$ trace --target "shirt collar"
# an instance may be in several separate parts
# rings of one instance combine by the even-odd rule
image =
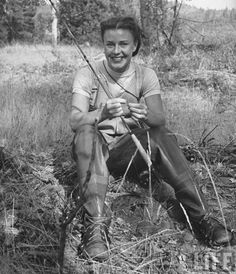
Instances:
[[[135,71],[135,67],[133,63],[134,62],[131,62],[129,68],[125,71],[121,73],[117,72],[116,72],[109,67],[107,61],[108,60],[104,60],[103,65],[104,63],[105,68],[111,76],[117,79],[118,78],[127,77],[134,73]]]

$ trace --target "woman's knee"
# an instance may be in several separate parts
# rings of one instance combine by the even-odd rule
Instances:
[[[77,135],[90,134],[94,134],[95,130],[95,126],[93,125],[87,124],[83,124],[85,125],[82,125],[77,129],[75,133],[75,138]]]
[[[169,138],[175,142],[177,142],[177,139],[174,133],[172,132],[164,126],[160,126],[152,128],[150,130],[150,135],[151,139],[155,140],[156,139],[160,140],[163,139],[164,139],[166,142]]]
[[[94,135],[94,134],[98,134],[98,132],[96,132],[95,127],[93,125],[85,124],[86,125],[82,125],[75,133],[73,141],[74,145],[75,145],[86,142],[84,143],[86,143],[91,139],[93,139]]]
[[[94,126],[93,125],[89,125],[85,124],[87,125],[82,125],[75,133],[72,145],[72,155],[75,160],[77,159],[79,155],[89,155],[91,152],[93,142],[94,138],[94,134],[98,134],[97,133]]]

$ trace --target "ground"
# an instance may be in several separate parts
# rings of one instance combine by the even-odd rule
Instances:
[[[107,196],[107,203],[112,207],[113,217],[110,232],[112,243],[110,247],[110,259],[104,263],[90,262],[84,260],[78,256],[78,248],[80,241],[80,231],[81,227],[80,210],[64,230],[63,224],[75,211],[76,205],[72,196],[72,191],[76,177],[76,170],[67,150],[53,150],[47,153],[35,154],[23,152],[17,154],[17,157],[4,149],[1,150],[1,175],[3,179],[1,185],[2,205],[6,208],[0,220],[3,229],[1,234],[2,248],[3,252],[12,256],[11,263],[7,269],[2,256],[1,264],[8,270],[0,273],[58,273],[60,268],[57,261],[58,253],[61,259],[60,263],[64,273],[224,273],[235,273],[235,265],[236,249],[232,247],[213,249],[208,247],[196,240],[189,227],[176,221],[174,212],[166,209],[165,203],[160,203],[149,197],[149,191],[123,178],[111,179]],[[226,148],[211,146],[203,148],[197,154],[192,147],[182,147],[187,158],[191,159],[190,164],[199,177],[199,186],[206,198],[212,214],[222,220],[220,209],[212,182],[216,185],[226,223],[232,228],[236,228],[235,204],[236,200],[234,192],[236,179],[235,174],[236,165],[235,158],[236,146],[232,144]],[[14,272],[10,266],[17,263],[26,272]],[[209,162],[206,166],[199,155],[205,151],[204,157]],[[65,240],[62,236],[66,231]],[[62,267],[62,253],[64,257]]]
[[[108,195],[108,202],[110,202],[113,213],[113,220],[110,231],[112,240],[111,251],[111,256],[108,262],[102,264],[93,262],[90,266],[87,261],[79,260],[76,255],[78,250],[74,247],[79,244],[78,237],[73,238],[73,228],[69,237],[71,240],[70,245],[67,245],[66,263],[76,267],[76,265],[83,269],[82,273],[92,269],[97,273],[211,273],[234,273],[236,265],[235,256],[236,249],[232,247],[216,249],[210,248],[199,242],[191,232],[189,228],[182,223],[178,223],[175,219],[175,212],[167,212],[164,202],[161,204],[154,200],[150,202],[149,191],[134,185],[132,189],[129,182],[125,181],[121,189],[121,193],[116,193],[117,185],[123,180],[117,181],[111,183]],[[234,193],[236,178],[231,176],[235,173],[235,158],[231,156],[232,164],[225,165],[207,166],[210,168],[214,178],[212,183],[215,183],[223,211],[221,212],[213,187],[205,166],[201,163],[200,158],[191,166],[198,174],[201,179],[199,183],[200,188],[207,200],[211,214],[222,220],[221,213],[223,213],[227,224],[231,227],[236,227],[236,218],[234,210],[236,201]],[[71,260],[74,249],[75,261]],[[74,239],[78,240],[74,246]],[[235,147],[233,147],[235,154]]]
[[[112,241],[110,259],[104,263],[88,262],[79,257],[77,250],[80,240],[80,212],[77,213],[76,192],[72,191],[76,184],[76,170],[70,154],[70,146],[73,136],[68,123],[73,75],[82,61],[72,46],[60,46],[57,50],[45,45],[13,45],[0,49],[0,90],[1,94],[0,107],[0,200],[0,234],[1,248],[0,258],[1,274],[10,274],[59,273],[60,268],[66,273],[209,273],[235,273],[235,249],[224,248],[217,250],[209,248],[198,242],[188,227],[175,221],[175,212],[166,209],[165,203],[161,204],[150,198],[149,190],[145,190],[125,178],[111,178],[107,195],[107,202],[113,210],[113,218],[110,231]],[[198,176],[199,186],[207,201],[213,214],[223,221],[223,215],[228,226],[236,228],[235,204],[236,162],[235,132],[236,128],[235,103],[235,57],[229,44],[227,50],[223,48],[209,53],[195,49],[191,51],[178,50],[173,56],[167,56],[163,60],[156,54],[138,57],[136,61],[154,68],[158,74],[162,88],[162,96],[166,113],[168,128],[174,132],[192,168]],[[218,68],[218,57],[224,57],[227,52],[230,58],[226,58],[230,69]],[[100,53],[101,49],[91,47],[87,53],[90,58]]]

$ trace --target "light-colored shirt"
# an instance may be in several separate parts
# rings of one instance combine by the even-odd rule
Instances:
[[[106,61],[107,60],[101,60],[93,64],[92,64],[99,76],[104,86],[114,98],[120,97],[125,99],[129,102],[136,103],[141,96],[144,99],[152,95],[160,94],[160,85],[156,73],[152,69],[142,66],[138,73],[137,70],[137,66],[141,66],[131,62],[130,66],[125,72],[121,73],[116,72],[110,69]],[[90,69],[88,65],[87,65],[80,68],[77,72],[74,80],[73,89],[73,93],[81,94],[91,99],[96,97],[93,103],[96,109],[106,102],[109,98],[102,88],[96,82],[95,77]],[[100,131],[105,134],[116,135],[120,135],[127,132],[126,128],[119,117],[101,121],[98,126]],[[132,118],[124,118],[130,127],[136,127],[137,125]],[[123,88],[124,88],[134,95],[132,95],[126,92]],[[137,79],[137,77],[142,77],[142,79]],[[116,83],[117,81],[121,86]]]

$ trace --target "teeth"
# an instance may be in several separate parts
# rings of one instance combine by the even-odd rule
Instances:
[[[122,59],[122,57],[113,57],[112,59],[117,61],[121,61]]]

